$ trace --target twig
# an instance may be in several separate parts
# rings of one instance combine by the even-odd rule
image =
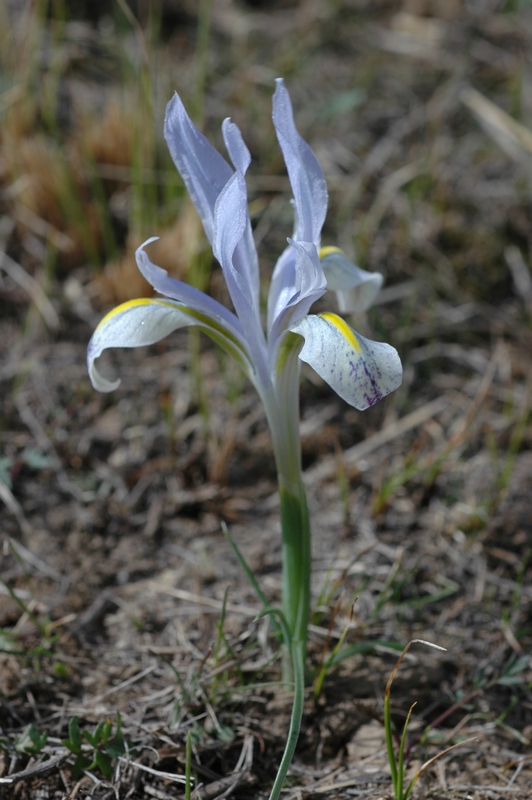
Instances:
[[[436,399],[415,410],[398,421],[388,426],[381,431],[347,450],[343,455],[345,466],[353,466],[374,451],[413,429],[423,424],[443,410],[449,403],[449,399],[444,396]],[[305,472],[305,482],[309,485],[316,483],[335,473],[336,469],[336,457],[330,456],[325,458],[315,467]]]
[[[31,766],[24,770],[5,777],[0,777],[0,784],[12,784],[22,780],[28,780],[46,773],[59,767],[68,759],[70,752],[66,751],[60,757]]]
[[[191,796],[192,800],[214,800],[214,798],[219,798],[226,797],[234,791],[239,786],[245,785],[251,786],[257,783],[257,777],[249,771],[245,771],[238,773],[233,773],[216,781],[200,787],[193,792]]]
[[[52,330],[57,330],[60,324],[58,315],[43,289],[36,279],[25,271],[24,268],[5,253],[0,253],[0,268],[16,283],[25,290],[32,300],[43,318],[47,326]]]

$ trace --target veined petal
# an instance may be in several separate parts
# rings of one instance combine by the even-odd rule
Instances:
[[[349,404],[360,410],[366,409],[400,386],[402,379],[402,365],[397,351],[390,345],[369,340],[353,331],[340,317],[331,313],[326,313],[319,316],[310,315],[298,321],[290,330],[304,337],[305,342],[299,356],[301,360],[307,363]]]
[[[164,135],[172,158],[184,182],[190,196],[202,220],[207,237],[212,243],[214,226],[214,209],[217,198],[233,172],[226,160],[208,141],[192,122],[185,109],[179,96],[175,94],[172,100],[168,103],[165,116]]]
[[[335,291],[337,295],[339,310],[343,312],[359,313],[367,311],[374,302],[382,286],[384,279],[381,273],[370,273],[360,268],[350,261],[338,247],[325,247],[320,249],[320,260],[327,282],[327,289]]]
[[[292,106],[288,92],[282,79],[276,79],[276,92],[273,98],[273,121],[280,146],[282,150],[294,196],[297,218],[294,239],[312,242],[318,246],[327,209],[328,197],[325,179],[319,162],[309,146],[299,134],[294,123]]]
[[[202,330],[234,357],[253,380],[253,373],[247,352],[238,335],[219,324],[217,320],[208,317],[196,309],[186,307],[172,300],[144,298],[127,302],[112,310],[101,320],[89,342],[87,357],[88,371],[94,388],[103,392],[111,392],[119,386],[120,380],[112,382],[100,375],[95,366],[95,361],[105,349],[119,347],[129,348],[148,345],[159,341],[177,329],[191,325],[199,326]]]

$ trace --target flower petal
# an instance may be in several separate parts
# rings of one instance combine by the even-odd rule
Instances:
[[[177,329],[192,325],[198,326],[228,353],[233,356],[253,381],[254,376],[246,347],[233,331],[225,328],[215,319],[211,318],[194,308],[189,308],[172,300],[143,298],[125,303],[112,310],[101,320],[89,342],[87,357],[88,371],[93,385],[98,391],[111,392],[119,386],[120,380],[111,382],[101,376],[95,366],[95,361],[105,349],[119,347],[129,348],[148,345],[159,341]]]
[[[290,330],[304,337],[305,342],[299,356],[301,360],[307,363],[348,403],[360,410],[366,409],[400,386],[402,379],[402,368],[400,359],[396,350],[388,344],[371,341],[353,331],[341,318],[334,314],[326,313],[319,316],[310,315],[298,321]]]
[[[249,218],[247,208],[247,194],[245,180],[243,174],[237,170],[225,186],[216,203],[213,248],[214,255],[221,265],[229,292],[237,315],[241,324],[247,347],[251,354],[260,381],[265,387],[270,381],[265,337],[262,328],[258,304],[255,300],[257,287],[250,284],[249,277],[243,268],[239,258],[240,252],[238,248],[244,235]]]
[[[226,118],[222,124],[222,132],[225,144],[230,156],[232,162],[235,169],[245,174],[251,162],[251,155],[243,139],[241,132],[237,125],[230,120],[230,118]]]
[[[190,196],[202,220],[207,237],[212,243],[214,226],[214,207],[219,194],[233,173],[232,169],[223,157],[198,130],[189,117],[179,96],[175,94],[173,98],[167,105],[164,128],[164,135],[172,158],[184,182]]]
[[[350,261],[338,247],[325,247],[320,249],[320,260],[327,282],[327,289],[335,291],[337,295],[339,310],[343,313],[349,312],[354,313],[366,312],[374,302],[382,286],[384,279],[381,273],[370,273],[360,268]]]
[[[111,382],[102,377],[96,369],[94,363],[104,350],[111,347],[124,347],[128,348],[152,344],[160,340],[175,330],[190,324],[190,318],[182,312],[174,301],[158,300],[144,298],[124,303],[111,311],[101,320],[89,342],[87,357],[88,370],[93,386],[100,391],[108,392],[117,388],[121,380]]]
[[[144,250],[145,246],[156,240],[158,237],[152,237],[142,244],[137,250],[135,254],[139,269],[145,278],[158,293],[178,301],[191,308],[195,308],[204,315],[216,319],[224,326],[234,331],[235,335],[243,337],[242,327],[237,317],[223,305],[196,288],[188,284],[170,277],[166,271],[151,262],[147,254]]]
[[[289,240],[289,244],[294,253],[294,259],[292,264],[287,260],[278,274],[274,285],[277,293],[277,300],[271,325],[268,330],[268,340],[271,354],[273,354],[280,336],[287,328],[291,328],[296,321],[307,314],[313,303],[324,294],[326,287],[325,279],[318,256],[316,248],[313,243]]]
[[[290,98],[282,79],[277,79],[275,93],[273,99],[273,121],[280,146],[282,150],[294,196],[296,211],[296,225],[293,239],[311,242],[318,246],[327,209],[328,197],[325,179],[319,162],[309,146],[300,135],[295,126]]]
[[[256,315],[260,315],[260,289],[258,257],[254,241],[247,205],[247,193],[245,200],[246,216],[246,223],[243,234],[236,247],[233,257],[233,262],[236,272],[243,276],[248,287],[250,296],[254,305]],[[237,125],[226,119],[222,126],[224,141],[234,166],[236,170],[244,176],[251,161],[251,156]]]

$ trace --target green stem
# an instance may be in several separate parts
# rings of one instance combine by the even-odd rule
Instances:
[[[310,581],[311,559],[310,526],[305,490],[302,481],[296,494],[284,488],[281,481],[280,494],[280,502],[282,533],[283,583],[283,592],[282,607],[292,638],[292,647],[301,648],[304,664],[306,657],[307,632],[310,610]],[[292,653],[287,653],[284,662],[284,681],[294,680],[293,659]]]
[[[291,762],[293,757],[299,736],[303,711],[306,649],[306,641],[293,642],[291,650],[292,664],[294,676],[294,695],[290,727],[282,760],[270,794],[269,800],[278,800]]]
[[[270,795],[270,800],[278,799],[294,754],[300,732],[304,701],[306,651],[307,647],[307,632],[310,610],[310,575],[311,559],[310,524],[305,489],[301,479],[295,491],[285,488],[283,479],[280,474],[280,501],[282,532],[283,562],[283,606],[282,611],[291,641],[289,646],[285,645],[285,651],[283,663],[283,680],[294,684],[294,694],[290,726],[284,753]]]

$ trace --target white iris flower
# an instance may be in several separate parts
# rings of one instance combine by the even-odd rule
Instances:
[[[161,297],[123,303],[104,317],[93,334],[88,348],[88,367],[93,386],[102,391],[112,391],[120,383],[108,381],[97,372],[95,362],[105,348],[151,345],[178,328],[194,324],[236,359],[254,385],[263,402],[272,435],[280,490],[283,572],[282,609],[265,608],[280,620],[285,647],[284,678],[294,682],[293,712],[285,751],[269,800],[278,800],[298,738],[304,702],[304,671],[310,603],[311,548],[309,516],[301,470],[301,449],[299,427],[299,382],[301,361],[308,363],[347,403],[364,411],[399,386],[402,379],[402,366],[396,350],[388,344],[368,340],[354,331],[336,313],[310,314],[311,305],[329,289],[338,293],[340,311],[365,311],[373,302],[382,284],[382,276],[361,271],[337,248],[319,248],[328,199],[324,175],[314,154],[295,128],[290,98],[283,82],[279,78],[273,100],[273,121],[292,187],[295,210],[294,234],[274,268],[267,302],[266,331],[261,324],[258,261],[249,218],[245,174],[251,159],[238,127],[227,119],[221,128],[233,168],[192,124],[178,95],[168,104],[164,132],[172,157],[199,214],[215,256],[223,270],[234,311],[187,284],[169,277],[166,272],[151,263],[145,249],[151,238],[135,253],[140,271]]]
[[[312,304],[330,288],[338,294],[340,311],[364,311],[371,305],[382,284],[382,275],[364,272],[349,261],[337,247],[320,248],[321,231],[326,214],[328,197],[324,176],[317,159],[295,127],[290,99],[282,79],[278,79],[273,101],[273,123],[282,150],[294,196],[295,229],[274,269],[268,297],[266,333],[261,325],[258,260],[249,217],[245,176],[251,157],[237,126],[227,118],[221,127],[233,168],[194,126],[177,94],[168,105],[165,122],[165,137],[173,159],[200,216],[208,238],[225,277],[234,311],[189,285],[169,277],[165,271],[151,263],[145,248],[154,240],[150,239],[135,252],[139,269],[161,297],[127,302],[112,310],[98,325],[88,347],[88,369],[94,387],[103,392],[115,389],[120,381],[110,382],[98,373],[95,362],[105,348],[142,346],[155,343],[176,329],[194,324],[235,358],[256,388],[264,404],[273,439],[279,475],[286,488],[299,476],[299,382],[300,360],[308,363],[346,402],[363,411],[399,386],[403,375],[398,352],[388,344],[371,341],[358,334],[334,313],[308,314]]]

